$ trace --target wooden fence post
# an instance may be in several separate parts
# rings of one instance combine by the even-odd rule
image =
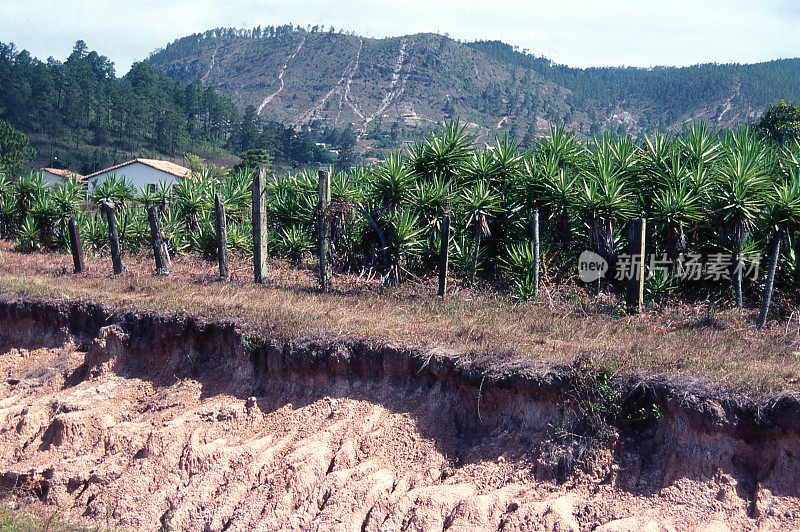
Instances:
[[[534,285],[533,292],[533,296],[535,299],[538,295],[538,291],[540,278],[540,242],[539,219],[539,211],[538,207],[533,209],[533,252],[534,256],[533,273],[532,271]]]
[[[102,208],[105,212],[108,224],[111,255],[114,275],[122,274],[123,267],[121,259],[119,242],[115,217],[115,209],[113,205],[105,200],[102,203]]]
[[[320,286],[322,291],[326,292],[330,291],[332,278],[331,266],[329,262],[330,242],[330,224],[327,212],[331,197],[330,175],[328,166],[320,166],[318,173],[319,180],[318,185],[318,192],[319,196],[317,226],[318,240],[318,248],[320,275]]]
[[[163,275],[167,273],[168,267],[163,253],[164,247],[157,207],[154,205],[149,205],[147,209],[149,223],[151,231],[151,243],[154,254],[157,275]]]
[[[164,237],[163,231],[159,234],[161,234],[162,257],[163,257],[165,265],[167,269],[171,268],[171,262],[169,250],[168,245]]]
[[[229,276],[228,262],[227,241],[226,216],[223,198],[218,192],[215,197],[215,226],[217,243],[218,259],[220,278],[223,280],[227,280]]]
[[[80,238],[79,229],[76,221],[74,218],[70,218],[68,225],[69,240],[74,264],[74,273],[80,273],[85,270],[84,257]]]
[[[643,303],[645,270],[644,271],[645,259],[646,223],[645,218],[636,218],[629,221],[629,252],[632,266],[631,271],[631,275],[627,282],[627,289],[626,300],[628,311],[632,313],[637,313],[641,312]]]
[[[444,212],[441,222],[441,240],[439,262],[439,273],[438,296],[444,298],[446,293],[449,255],[450,220],[450,212]]]
[[[252,198],[253,251],[254,269],[254,283],[263,283],[265,272],[266,274],[266,241],[267,237],[266,222],[266,199],[265,195],[266,179],[266,168],[262,167],[253,175]]]

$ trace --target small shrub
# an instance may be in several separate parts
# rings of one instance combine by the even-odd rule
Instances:
[[[28,252],[39,250],[39,232],[36,225],[31,217],[26,217],[20,226],[17,236],[17,243],[21,251]]]
[[[512,244],[508,248],[506,257],[502,259],[502,264],[509,275],[511,281],[510,286],[512,294],[515,298],[522,300],[527,300],[533,298],[536,292],[534,276],[534,267],[536,264],[533,242],[524,242],[522,243]]]
[[[295,225],[285,229],[281,229],[278,234],[276,242],[277,252],[288,260],[294,264],[299,264],[307,254],[313,251],[313,245],[309,236],[301,227]]]

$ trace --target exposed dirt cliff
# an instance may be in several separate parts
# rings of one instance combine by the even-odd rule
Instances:
[[[591,421],[602,413],[578,368],[492,371],[444,353],[329,339],[284,341],[250,337],[231,323],[203,323],[191,318],[128,313],[95,306],[48,303],[1,296],[0,305],[0,482],[16,501],[60,507],[73,518],[150,530],[433,530],[657,530],[796,529],[800,524],[800,404],[788,396],[753,405],[697,386],[679,387],[632,378],[614,382],[607,390],[619,400],[620,411],[597,427]],[[655,420],[633,414],[651,409],[660,413]]]

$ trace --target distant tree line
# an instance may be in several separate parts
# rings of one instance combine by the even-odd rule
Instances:
[[[337,30],[331,25],[327,30],[324,25],[295,26],[291,24],[276,26],[271,25],[265,26],[257,26],[253,28],[217,28],[179,38],[165,47],[156,50],[149,55],[151,60],[157,56],[160,61],[166,62],[183,59],[190,55],[194,55],[202,51],[204,47],[208,46],[207,41],[211,41],[216,44],[223,44],[242,39],[270,39],[280,41],[292,41],[296,33],[321,33],[354,35],[354,32],[346,32],[341,29]]]
[[[78,41],[64,63],[51,58],[45,62],[35,59],[25,50],[20,51],[12,44],[0,43],[0,118],[27,135],[35,146],[58,145],[65,155],[53,164],[72,167],[81,172],[89,172],[111,163],[109,149],[127,153],[154,153],[175,156],[204,147],[217,148],[237,153],[251,149],[267,149],[276,162],[303,164],[330,159],[304,134],[277,122],[264,122],[250,107],[241,115],[229,98],[199,84],[175,81],[145,62],[137,62],[123,78],[115,77],[114,65],[108,58],[88,49],[85,41]],[[87,145],[107,155],[103,157],[79,158],[78,153],[87,153]]]

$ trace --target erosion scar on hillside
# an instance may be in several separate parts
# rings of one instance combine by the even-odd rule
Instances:
[[[280,84],[279,89],[267,96],[261,103],[257,109],[257,114],[260,115],[266,105],[274,99],[284,88],[284,84],[283,77],[290,61],[294,58],[301,49],[305,41],[305,37],[302,37],[298,46],[294,52],[287,58],[280,71],[277,78]]]

